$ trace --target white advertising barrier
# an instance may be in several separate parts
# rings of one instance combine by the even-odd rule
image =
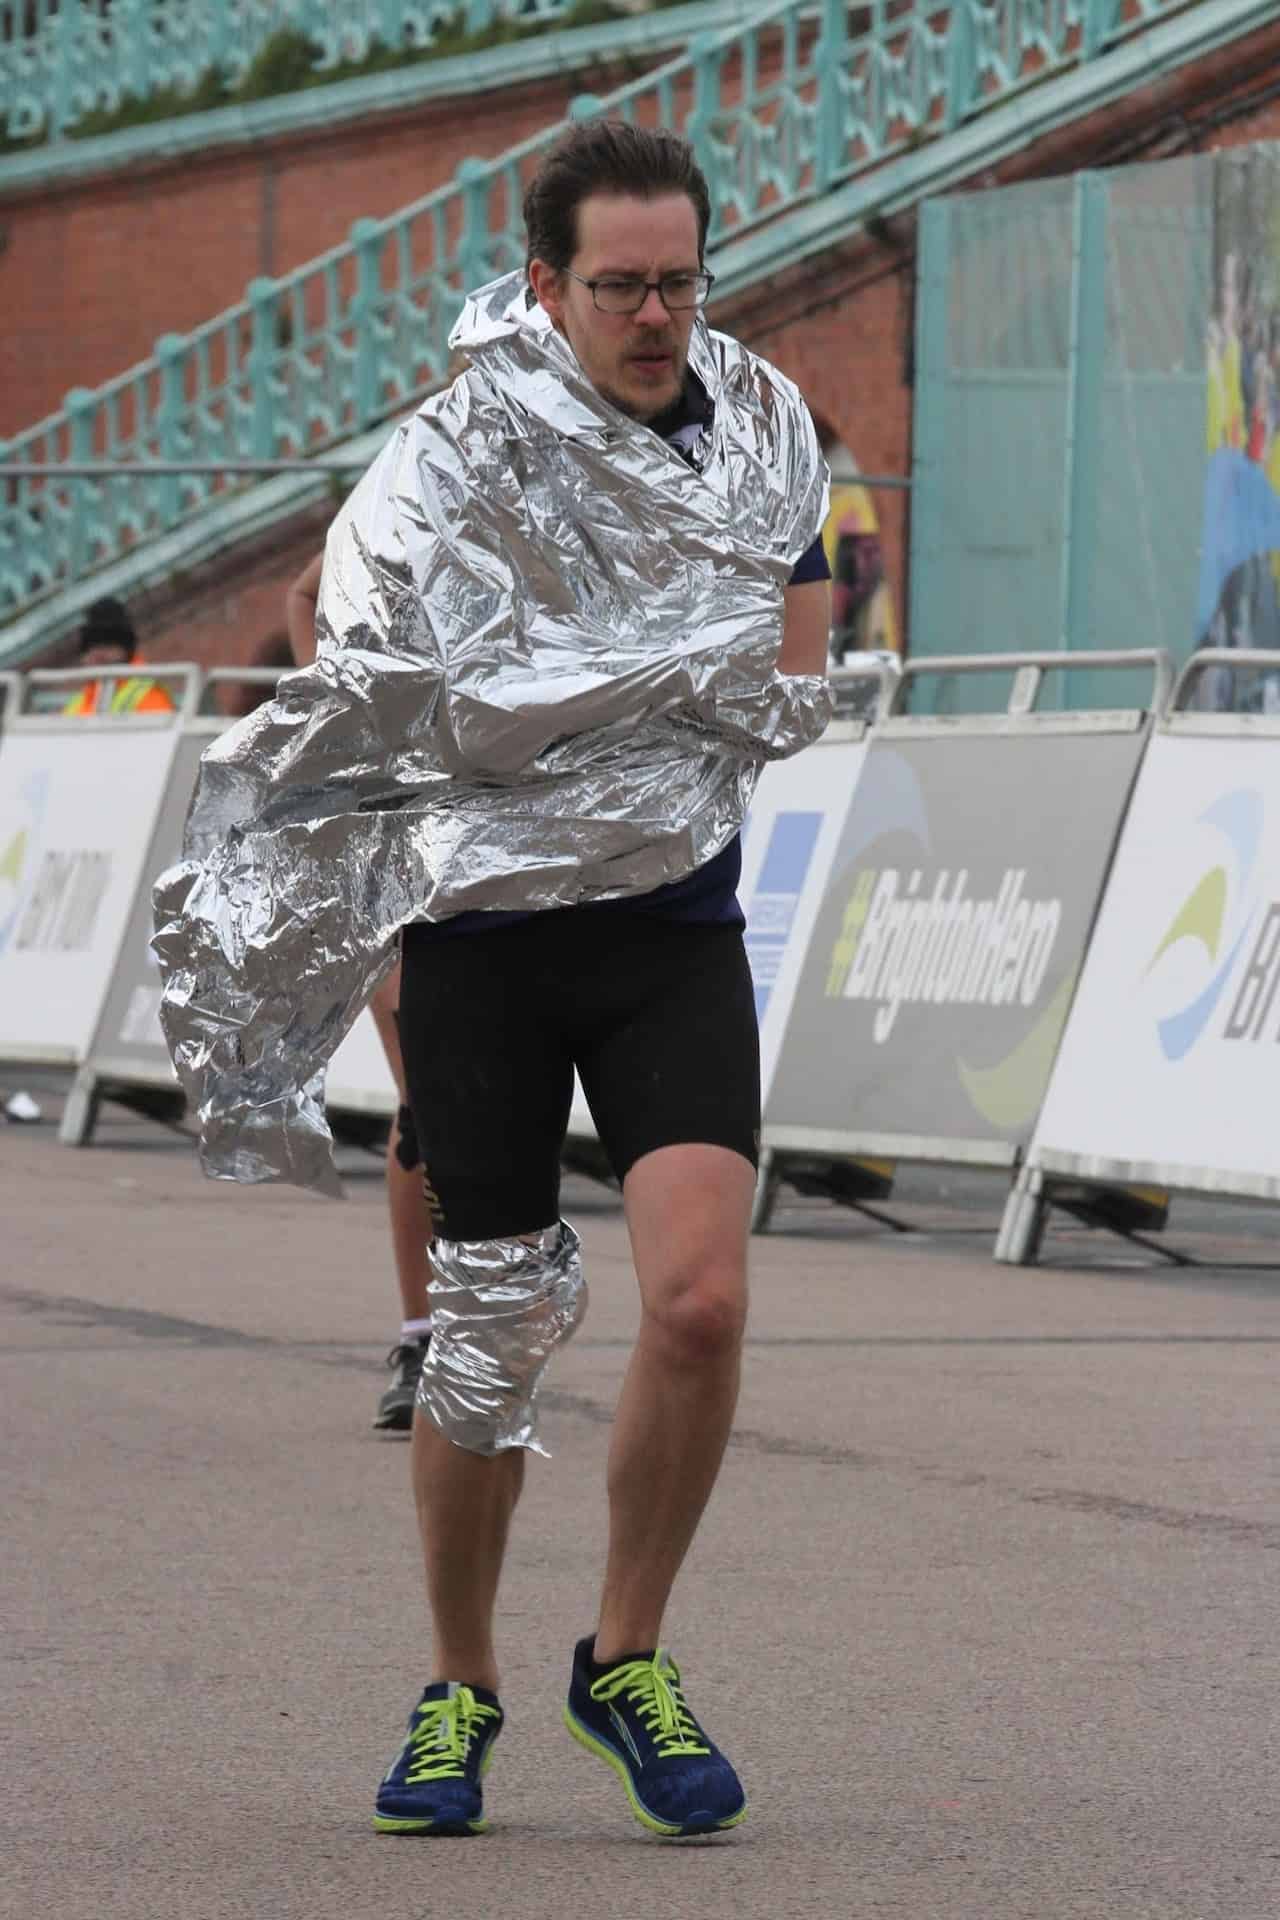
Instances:
[[[371,1013],[366,1013],[359,1018],[336,1050],[326,1071],[325,1084],[326,1106],[331,1109],[391,1116],[398,1110],[399,1096]]]
[[[197,719],[179,737],[163,799],[157,812],[117,960],[88,1050],[64,1106],[59,1136],[64,1145],[86,1145],[95,1127],[99,1101],[105,1088],[152,1087],[177,1092],[177,1082],[159,1019],[161,980],[149,945],[153,924],[151,896],[155,878],[180,858],[184,823],[200,755],[220,724]]]
[[[1036,711],[1041,682],[1049,672],[1142,673],[1155,684],[1154,709],[1168,671],[1164,656],[1147,652],[956,657],[908,663],[900,686],[960,701],[965,676],[1009,679],[1012,687],[1005,712],[948,715],[890,712],[875,727],[808,940],[764,1111],[764,1139],[774,1155],[824,1160],[833,1193],[840,1161],[907,1160],[1013,1169],[1030,1140],[1148,733],[1149,708]]]
[[[16,711],[6,712],[0,732],[0,1059],[72,1064],[85,1058],[114,970],[186,713],[192,708],[199,676],[192,666],[147,665],[146,677],[162,684],[175,702],[172,713],[72,717],[29,709],[69,699],[86,681],[83,671],[37,672],[25,677]],[[95,668],[92,678],[105,682],[129,678],[136,668]]]
[[[835,722],[816,749],[765,769],[743,836],[743,869],[739,896],[746,920],[745,944],[752,973],[760,1035],[762,1099],[768,1096],[802,965],[847,814],[851,807],[867,749],[866,728],[858,724]]]
[[[1223,656],[1212,652],[1193,659],[1145,756],[1051,1082],[997,1241],[996,1259],[1024,1265],[1037,1254],[1055,1186],[1156,1186],[1167,1190],[1280,1199],[1280,1129],[1275,1125],[1280,1002],[1280,716],[1183,712],[1194,682],[1206,673],[1280,667],[1280,654]]]

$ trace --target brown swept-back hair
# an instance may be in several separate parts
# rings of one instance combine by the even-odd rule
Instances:
[[[577,211],[581,203],[593,194],[626,195],[648,200],[673,193],[685,193],[694,207],[698,225],[699,261],[703,256],[711,212],[709,188],[689,142],[668,130],[639,128],[624,122],[597,119],[576,126],[549,152],[526,191],[523,207],[527,238],[527,264],[538,258],[557,270],[567,268],[577,249]]]

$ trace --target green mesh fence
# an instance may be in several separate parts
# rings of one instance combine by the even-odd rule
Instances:
[[[1182,660],[1194,645],[1205,488],[1206,340],[1214,281],[1215,159],[1211,156],[1044,182],[929,203],[923,210],[918,322],[910,641],[914,655],[1064,648],[1072,652],[1160,645]],[[1151,682],[1082,673],[1054,677],[1062,705],[1124,705]],[[949,686],[968,709],[985,705],[985,689],[977,681]]]

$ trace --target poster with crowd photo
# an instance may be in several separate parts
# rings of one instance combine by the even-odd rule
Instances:
[[[1207,333],[1206,484],[1195,643],[1202,647],[1280,649],[1280,146],[1273,143],[1214,156],[1213,291]],[[1256,680],[1245,701],[1232,701],[1231,675],[1214,672],[1206,673],[1202,700],[1209,705],[1243,704],[1280,711],[1280,676],[1269,674]]]

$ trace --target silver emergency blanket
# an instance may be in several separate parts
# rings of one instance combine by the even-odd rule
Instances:
[[[314,666],[283,677],[276,698],[216,739],[203,757],[182,862],[157,882],[155,948],[164,982],[161,1017],[177,1070],[200,1121],[205,1171],[222,1178],[273,1179],[339,1192],[318,1076],[392,960],[399,927],[472,909],[539,909],[636,894],[682,877],[721,851],[742,823],[761,765],[816,740],[831,714],[825,680],[776,672],[785,582],[823,524],[829,476],[798,391],[765,362],[697,319],[689,359],[715,406],[688,464],[657,435],[601,397],[516,273],[485,287],[468,302],[450,341],[469,367],[395,432],[334,523],[327,540]]]
[[[417,1391],[417,1404],[448,1439],[467,1450],[487,1455],[519,1447],[547,1454],[536,1429],[537,1392],[552,1351],[573,1335],[588,1305],[577,1233],[562,1220],[533,1237],[471,1242],[432,1242],[431,1337]]]

